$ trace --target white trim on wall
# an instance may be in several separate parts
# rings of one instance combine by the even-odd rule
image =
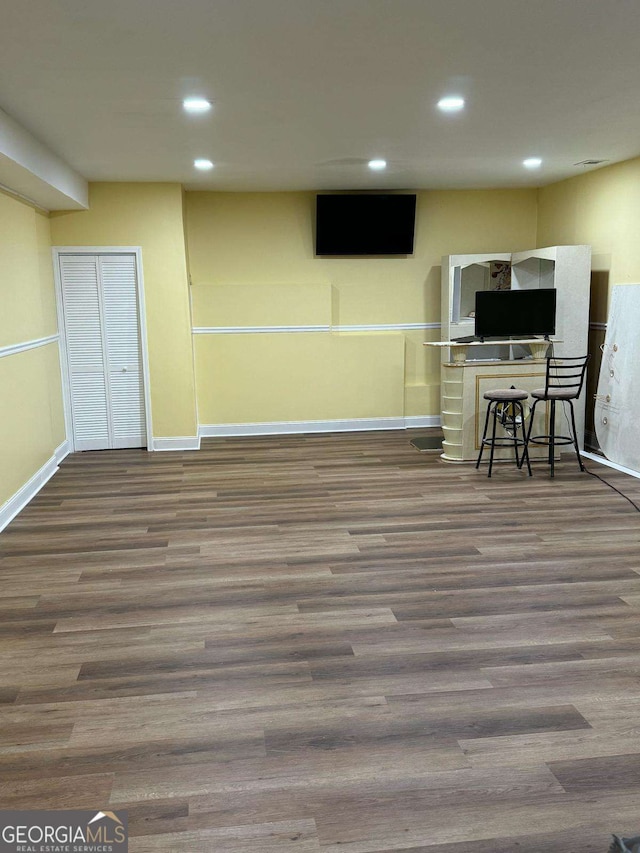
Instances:
[[[603,456],[582,450],[581,451],[581,456],[593,461],[597,462],[603,465],[636,478],[640,478],[640,472],[625,467],[611,461]]]
[[[59,341],[59,337],[58,333],[53,335],[2,347],[0,347],[0,357],[9,356],[53,343]]]
[[[400,417],[325,420],[321,421],[294,421],[200,425],[198,434],[202,437],[225,437],[335,432],[360,431],[393,430],[422,427],[435,427],[440,425],[440,416],[418,416]]]
[[[70,453],[69,444],[66,440],[57,447],[51,457],[44,464],[21,488],[0,507],[0,532],[4,529],[37,494],[59,468],[59,463]]]
[[[214,334],[271,334],[276,333],[333,332],[337,333],[346,332],[379,331],[398,331],[428,329],[440,329],[442,325],[438,322],[432,323],[368,324],[346,325],[298,325],[250,326],[228,326],[193,327],[191,332],[195,335]]]
[[[52,248],[53,263],[60,345],[59,349],[63,394],[66,435],[72,452],[74,450],[71,414],[71,399],[66,352],[66,336],[62,298],[59,257],[64,254],[85,255],[118,254],[135,255],[139,316],[139,320],[145,412],[145,422],[148,450],[153,450],[152,416],[146,315],[145,293],[141,247],[131,246],[58,246]]]
[[[149,449],[155,451],[191,451],[200,449],[200,435],[194,436],[172,437],[153,437],[150,443]]]
[[[19,193],[40,207],[50,210],[68,210],[89,209],[87,180],[41,142],[9,115],[0,108],[0,163],[3,183],[9,184],[14,193]]]
[[[65,440],[55,449],[54,453],[54,457],[58,465],[69,455],[71,451],[69,442]]]
[[[406,429],[439,427],[441,426],[441,415],[432,415],[430,416],[405,416],[404,419],[405,424],[404,425]]]
[[[361,324],[333,326],[331,331],[340,332],[382,331],[403,331],[429,329],[441,329],[441,322],[434,322],[432,323],[406,323],[384,324]]]
[[[328,325],[303,325],[299,326],[291,325],[286,326],[271,326],[239,327],[235,326],[225,327],[221,326],[207,327],[193,327],[192,334],[241,334],[272,333],[290,333],[313,332],[330,332],[332,328]]]
[[[0,192],[19,200],[44,213],[48,215],[51,211],[50,208],[44,207],[32,198],[11,188],[7,185],[0,182]]]

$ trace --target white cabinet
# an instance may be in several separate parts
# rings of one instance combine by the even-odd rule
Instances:
[[[555,345],[554,354],[560,356],[577,357],[586,355],[588,348],[591,253],[590,246],[558,246],[524,252],[514,253],[511,260],[512,288],[524,289],[552,287],[556,289],[556,336],[561,343]],[[584,431],[579,429],[580,436]]]
[[[442,261],[441,328],[441,340],[448,341],[474,334],[475,293],[480,290],[493,290],[496,286],[496,282],[492,275],[500,264],[510,264],[511,253],[492,253],[486,254],[445,256]],[[489,345],[477,351],[477,358],[508,357],[508,348]]]
[[[556,288],[556,328],[553,352],[558,356],[576,357],[585,355],[588,350],[588,338],[591,250],[588,245],[550,247],[513,253],[493,253],[444,256],[442,260],[441,291],[441,340],[447,341],[474,334],[473,309],[476,291],[488,289],[517,289]],[[525,360],[531,357],[525,348],[494,344],[474,348],[471,358],[475,360],[499,359],[504,360]],[[584,433],[584,412],[585,400],[584,392],[582,398],[575,403],[576,425],[581,446]],[[558,410],[557,427],[562,433],[566,431],[561,408]],[[453,361],[448,349],[443,348],[443,363]]]

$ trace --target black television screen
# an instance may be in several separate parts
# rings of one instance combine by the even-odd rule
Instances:
[[[504,338],[513,337],[527,337],[533,335],[550,335],[555,333],[556,305],[556,290],[552,288],[539,289],[491,291],[476,291],[475,312],[475,333],[477,337],[485,338],[492,337]]]
[[[316,208],[316,255],[322,256],[355,255],[407,255],[413,253],[416,200],[415,194],[318,194]]]

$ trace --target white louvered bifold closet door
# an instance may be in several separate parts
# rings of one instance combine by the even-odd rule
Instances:
[[[146,431],[135,255],[69,255],[60,255],[60,267],[74,444],[76,450],[140,447],[146,445]]]
[[[111,448],[141,447],[146,444],[145,416],[136,278],[135,255],[104,255],[99,257],[102,284],[107,373],[107,382],[109,391],[111,424]]]

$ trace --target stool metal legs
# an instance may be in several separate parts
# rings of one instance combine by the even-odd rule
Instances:
[[[575,417],[573,404],[572,400],[568,400],[570,406],[571,418],[571,423],[574,443],[574,447],[576,452],[577,458],[581,471],[585,471],[585,467],[582,460],[579,448],[577,437],[577,433],[575,421]]]
[[[523,448],[522,457],[518,463],[517,444],[516,442],[515,448],[516,459],[519,468],[522,468],[523,463],[526,461],[528,473],[529,476],[532,476],[525,427],[525,416],[523,404],[520,401],[515,404],[518,406],[520,414],[520,422],[522,434],[522,444]],[[514,409],[514,417],[513,422],[514,434],[517,438],[517,423]]]
[[[554,476],[555,436],[556,400],[550,400],[550,424],[549,447],[549,451],[548,462],[550,466],[550,475],[552,479]]]
[[[485,420],[481,442],[479,455],[476,464],[476,469],[478,469],[480,465],[485,445],[485,441],[489,419],[492,409],[492,405],[490,402],[487,406]],[[489,475],[491,475],[492,457],[490,460]]]
[[[574,410],[572,400],[568,399],[559,401],[569,403],[571,416],[571,436],[557,435],[555,429],[556,407],[556,400],[549,398],[550,412],[549,435],[531,436],[536,406],[544,398],[536,399],[531,410],[529,427],[527,433],[527,443],[548,445],[548,463],[550,467],[550,477],[554,479],[555,469],[555,446],[565,444],[572,444],[574,448],[581,471],[585,471],[578,444]]]
[[[492,471],[495,447],[503,447],[513,443],[516,466],[520,469],[526,460],[529,477],[532,475],[525,432],[525,423],[524,409],[521,401],[508,401],[511,408],[511,414],[508,420],[513,431],[513,438],[500,437],[496,438],[497,419],[497,405],[501,405],[500,401],[488,403],[479,455],[475,467],[479,468],[485,446],[490,446],[488,477],[492,477]],[[493,414],[493,421],[491,438],[487,438],[489,419]],[[518,418],[519,416],[522,438],[518,438]],[[523,448],[521,458],[518,452],[519,445]]]

